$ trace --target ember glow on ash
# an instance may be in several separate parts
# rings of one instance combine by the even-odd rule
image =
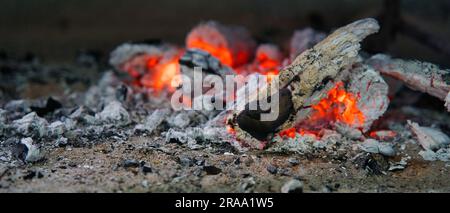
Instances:
[[[142,78],[140,83],[145,87],[153,89],[154,92],[157,93],[167,90],[172,93],[178,85],[173,84],[173,79],[178,77],[180,73],[180,66],[178,62],[178,57],[174,57],[173,59],[167,60],[164,62],[160,61],[160,59],[156,58],[149,58],[147,61],[147,72]]]
[[[364,115],[358,107],[357,104],[358,99],[357,95],[350,93],[345,90],[343,82],[337,82],[333,88],[327,93],[327,97],[323,98],[316,104],[310,107],[313,109],[312,116],[296,128],[293,128],[282,131],[279,135],[294,138],[297,131],[300,135],[309,134],[313,134],[318,135],[321,129],[328,128],[331,123],[343,123],[349,126],[362,126],[365,119]]]
[[[211,44],[201,39],[203,38],[195,38],[193,39],[188,39],[187,44],[186,43],[187,48],[197,48],[205,51],[209,53],[218,59],[222,63],[229,66],[233,66],[233,61],[231,53],[227,48],[226,46],[220,44],[216,45]]]
[[[270,57],[267,54],[263,53],[259,53],[256,57],[257,67],[258,65],[258,70],[262,71],[264,73],[260,73],[263,74],[269,73],[277,75],[278,74],[281,61],[278,60]]]
[[[312,106],[315,112],[311,118],[313,122],[323,120],[327,121],[331,121],[342,122],[351,126],[361,126],[364,122],[364,114],[360,110],[357,105],[357,96],[345,90],[343,82],[338,82],[328,93],[328,97],[323,99],[317,104]]]

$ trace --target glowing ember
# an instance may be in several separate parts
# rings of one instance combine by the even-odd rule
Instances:
[[[377,131],[372,131],[369,135],[369,136],[378,140],[387,141],[391,141],[395,139],[398,135],[397,133],[391,130],[379,130]]]
[[[231,127],[232,126],[227,125],[226,128],[228,133],[235,135],[233,134],[237,133],[234,131],[236,130]]]
[[[290,128],[285,130],[284,130],[279,133],[280,138],[281,137],[284,137],[295,138],[297,130],[294,128]]]
[[[309,135],[313,136],[317,136],[319,134],[316,132],[302,129],[290,128],[289,129],[281,131],[279,134],[280,137],[284,137],[295,138],[295,137],[297,133],[301,135],[302,136]]]
[[[275,73],[273,74],[278,74],[278,70],[281,63],[279,60],[272,58],[271,58],[264,53],[259,53],[261,54],[257,54],[256,59],[257,65],[259,70],[266,73],[271,72]],[[265,73],[260,73],[263,74]]]
[[[279,133],[280,137],[286,136],[294,139],[296,131],[301,135],[310,134],[317,135],[321,129],[326,128],[332,123],[339,122],[344,123],[350,126],[362,126],[365,120],[364,115],[357,106],[357,96],[345,91],[343,82],[338,82],[327,94],[327,96],[311,107],[313,109],[312,116],[308,120],[303,122],[298,127],[285,130]]]
[[[147,73],[143,76],[141,80],[141,84],[146,87],[153,89],[157,93],[163,91],[165,88],[169,91],[174,91],[176,85],[173,85],[172,79],[177,77],[180,73],[179,69],[180,69],[178,62],[178,58],[177,57],[167,62],[161,62],[157,59],[153,58],[148,59],[147,64]]]
[[[323,99],[317,104],[312,106],[315,111],[311,117],[310,121],[328,121],[341,122],[349,125],[350,126],[361,126],[364,122],[364,114],[360,110],[357,105],[357,98],[354,94],[346,92],[343,82],[337,82],[335,87],[330,90],[327,97]]]
[[[196,48],[201,49],[209,53],[217,58],[222,63],[229,66],[232,66],[233,64],[232,56],[230,52],[225,45],[221,44],[213,45],[206,42],[200,38],[195,38],[197,39],[192,39],[188,40],[186,44],[188,48]]]

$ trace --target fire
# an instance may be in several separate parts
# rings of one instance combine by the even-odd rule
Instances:
[[[260,54],[258,54],[256,58],[256,64],[258,72],[262,74],[262,75],[266,75],[268,83],[269,82],[271,82],[274,77],[278,75],[279,71],[280,61],[277,60],[269,57],[266,54],[262,53]]]
[[[259,53],[256,57],[256,61],[258,66],[258,70],[260,70],[266,72],[272,72],[276,74],[278,74],[278,67],[279,67],[281,63],[279,60],[272,58],[270,58],[267,54],[263,53]]]
[[[228,133],[233,134],[233,136],[236,132],[234,128],[228,125],[226,127]]]
[[[284,137],[295,138],[296,134],[300,134],[302,136],[308,135],[317,136],[319,132],[311,131],[303,129],[290,128],[285,130],[284,130],[279,133],[280,138],[281,137]]]
[[[210,53],[211,55],[216,57],[220,61],[224,64],[232,67],[233,65],[233,61],[231,52],[227,49],[227,47],[222,44],[214,45],[208,43],[201,38],[197,38],[193,39],[189,39],[186,44],[188,48],[198,48]]]
[[[174,91],[176,85],[173,85],[172,80],[178,76],[180,72],[180,66],[178,62],[178,56],[166,62],[162,62],[155,58],[149,58],[147,62],[147,73],[143,76],[141,80],[141,84],[146,87],[153,89],[157,93],[162,91],[166,89],[170,91]]]
[[[279,135],[294,138],[297,131],[300,135],[309,134],[318,135],[320,130],[323,128],[327,128],[332,123],[339,122],[355,127],[363,126],[365,118],[364,115],[357,106],[357,95],[350,93],[345,90],[343,82],[337,82],[335,86],[327,93],[327,96],[311,107],[313,111],[312,116],[297,127],[285,130],[279,133]]]
[[[297,128],[291,128],[284,130],[279,133],[280,138],[281,137],[284,137],[295,138],[297,130],[295,129]]]
[[[310,119],[313,121],[317,121],[324,120],[328,121],[341,122],[349,125],[350,126],[361,126],[364,122],[364,114],[360,110],[357,105],[357,96],[353,94],[346,91],[343,82],[338,82],[328,93],[326,98],[322,99],[318,104],[311,106],[315,111]]]

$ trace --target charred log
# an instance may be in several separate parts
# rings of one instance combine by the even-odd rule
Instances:
[[[270,126],[270,130],[276,133],[280,131],[294,126],[298,123],[297,114],[301,108],[308,107],[304,104],[307,103],[314,93],[326,94],[323,86],[333,79],[343,70],[347,69],[357,61],[360,47],[360,42],[369,35],[375,33],[379,30],[379,26],[375,19],[364,19],[350,24],[337,30],[325,39],[296,58],[292,64],[280,71],[279,80],[279,86],[280,90],[287,90],[291,95],[292,109],[286,119],[277,118],[276,127]],[[248,114],[247,110],[235,111],[228,123],[235,129],[237,138],[255,148],[259,141],[248,132],[241,128],[241,124],[243,124],[245,119],[235,119],[244,114]],[[258,135],[258,138],[262,138],[271,139],[271,134],[264,135]],[[249,101],[257,101],[258,95],[253,95],[254,100]],[[278,91],[271,91],[272,95]],[[280,108],[285,107],[280,104]],[[259,91],[268,91],[263,89]],[[260,125],[256,122],[255,125]]]

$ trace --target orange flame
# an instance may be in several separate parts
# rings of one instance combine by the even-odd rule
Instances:
[[[311,106],[315,111],[311,119],[316,121],[325,119],[329,121],[333,121],[342,122],[351,126],[360,126],[364,124],[365,119],[364,115],[360,110],[357,105],[357,98],[354,94],[350,93],[345,90],[343,82],[337,82],[334,88],[333,88],[328,92],[328,96],[320,101],[318,104]]]
[[[357,96],[345,90],[343,82],[338,82],[327,94],[327,96],[311,107],[313,109],[312,116],[297,127],[284,130],[278,134],[282,137],[286,137],[295,138],[296,132],[301,135],[310,134],[319,135],[320,129],[325,128],[331,123],[336,122],[341,122],[354,127],[358,127],[363,125],[365,119],[364,115],[357,106]]]

